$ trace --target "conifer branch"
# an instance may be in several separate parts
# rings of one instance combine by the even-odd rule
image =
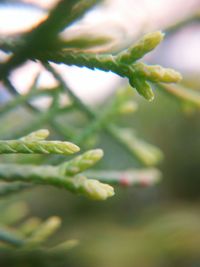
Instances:
[[[160,84],[156,86],[158,87],[157,88],[168,95],[180,101],[181,100],[192,105],[194,107],[200,108],[200,95],[199,91],[186,88],[183,86],[176,86],[170,85]]]
[[[63,141],[38,141],[30,140],[32,141],[22,140],[9,140],[5,141],[0,141],[0,154],[20,153],[29,154],[37,153],[38,154],[53,154],[51,153],[58,154],[69,155],[77,152],[80,150],[77,146],[70,142]]]
[[[149,168],[145,169],[131,169],[119,171],[111,170],[96,170],[92,171],[92,170],[86,172],[88,177],[94,177],[102,182],[104,182],[108,183],[112,185],[118,185],[126,187],[135,186],[151,186],[156,184],[160,181],[161,177],[161,173],[158,169],[152,168]]]
[[[42,154],[60,154],[67,155],[75,153],[79,151],[80,149],[78,146],[70,142],[62,141],[48,141],[44,140],[49,134],[48,130],[43,129],[31,133],[17,140],[8,140],[0,141],[0,154],[22,153],[27,154],[31,154],[35,153]]]
[[[87,67],[91,69],[99,69],[105,71],[111,71],[123,77],[127,77],[131,86],[135,88],[138,92],[140,94],[150,101],[153,100],[153,92],[148,82],[152,82],[156,83],[160,82],[169,83],[175,83],[180,81],[182,77],[179,73],[172,69],[168,68],[164,68],[160,66],[156,65],[149,66],[143,63],[139,62],[134,62],[144,56],[148,52],[157,46],[162,39],[163,35],[161,32],[154,32],[156,33],[149,34],[145,36],[129,49],[119,53],[115,55],[109,54],[97,54],[76,52],[70,51],[66,51],[48,52],[36,55],[36,57],[42,61],[51,61],[57,63],[64,63],[68,65],[75,65],[81,67]]]
[[[117,143],[121,145],[123,149],[125,148],[128,153],[133,156],[137,156],[138,159],[143,163],[147,165],[153,165],[159,162],[163,157],[162,153],[160,150],[153,146],[145,143],[146,142],[134,142],[135,146],[131,145],[131,150],[129,145],[131,142],[129,139],[128,143],[123,136],[123,133],[122,135],[116,132],[119,130],[117,129],[111,125],[105,125],[104,129],[106,133],[107,133],[113,138],[117,141]],[[101,125],[102,121],[104,123],[106,119],[106,116],[104,119],[104,115],[101,114],[100,118],[100,122],[97,114],[83,103],[67,85],[61,76],[54,68],[49,65],[45,65],[47,68],[54,76],[59,82],[61,86],[62,86],[72,99],[74,103],[80,110],[84,111],[89,118],[94,120],[94,121],[88,129],[86,128],[85,132],[78,137],[76,137],[74,141],[78,143],[81,143],[84,138],[82,137],[86,137],[95,130],[102,127]],[[106,115],[108,110],[110,115],[110,110],[109,108],[105,113]],[[137,150],[137,152],[134,151]]]
[[[60,188],[64,188],[74,193],[78,194],[82,194],[92,199],[97,200],[103,200],[114,195],[114,189],[109,185],[101,183],[97,180],[89,179],[82,175],[72,176],[68,176],[63,173],[63,165],[59,166],[53,166],[49,165],[43,166],[25,165],[13,164],[0,164],[0,179],[7,182],[20,181],[25,183],[30,182],[34,184],[38,184],[51,185]]]

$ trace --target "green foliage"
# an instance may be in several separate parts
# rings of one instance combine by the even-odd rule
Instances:
[[[75,193],[81,193],[93,199],[99,200],[103,200],[113,195],[114,193],[113,188],[107,184],[103,184],[98,181],[90,179],[90,180],[83,176],[75,176],[93,165],[104,155],[101,149],[89,151],[82,155],[77,157],[66,163],[58,166],[50,166],[46,165],[37,167],[29,165],[1,164],[0,167],[0,179],[7,181],[15,181],[30,182],[38,184],[48,184],[60,187],[63,187]],[[67,142],[49,141],[43,141],[48,135],[48,130],[39,130],[21,138],[19,140],[5,141],[0,141],[0,149],[1,153],[26,153],[24,154],[41,153],[45,154],[54,153],[68,155],[79,151],[78,147],[72,143]],[[5,196],[5,190],[2,189]],[[6,187],[8,189],[7,184]]]
[[[69,142],[64,142],[54,141],[48,142],[50,141],[45,141],[29,140],[31,141],[23,140],[10,140],[6,141],[1,141],[0,144],[0,152],[1,154],[10,153],[27,153],[25,154],[40,153],[48,154],[50,153],[63,154],[65,155],[72,154],[79,151],[79,148],[73,144]]]
[[[58,63],[64,63],[68,65],[76,65],[80,67],[86,66],[87,67],[93,69],[97,68],[106,71],[111,71],[123,77],[127,77],[132,87],[136,88],[139,94],[140,94],[149,100],[153,100],[154,96],[151,88],[147,81],[156,82],[161,82],[168,83],[179,82],[181,79],[181,75],[177,72],[171,69],[167,69],[157,65],[153,66],[149,66],[143,63],[134,63],[139,59],[152,50],[159,44],[162,39],[163,35],[161,32],[154,32],[146,35],[129,49],[121,52],[116,55],[108,54],[98,54],[87,53],[73,52],[73,50],[65,51],[63,48],[61,51],[47,52],[37,55],[36,58],[45,61],[52,61]]]
[[[0,38],[0,50],[10,54],[8,60],[0,64],[0,79],[13,98],[0,107],[1,119],[7,121],[19,107],[23,107],[35,119],[31,122],[21,111],[22,121],[15,128],[13,119],[12,129],[5,129],[5,124],[0,131],[1,137],[6,135],[6,140],[0,141],[0,154],[2,154],[2,161],[0,168],[0,197],[9,196],[27,189],[34,188],[37,184],[55,186],[77,194],[81,194],[94,200],[105,200],[115,194],[112,185],[123,186],[130,186],[134,185],[145,186],[155,185],[160,179],[161,173],[155,166],[162,160],[163,156],[160,149],[144,141],[130,128],[126,128],[119,123],[121,116],[134,115],[138,107],[137,99],[131,87],[137,90],[140,95],[151,102],[154,98],[154,89],[166,92],[180,101],[188,102],[194,107],[199,107],[199,94],[175,85],[166,85],[166,83],[178,83],[181,79],[181,75],[175,70],[156,65],[148,65],[140,61],[146,54],[155,49],[163,39],[164,34],[159,31],[147,34],[125,50],[114,53],[109,52],[99,53],[92,52],[91,48],[109,43],[109,39],[103,36],[92,37],[82,36],[66,40],[62,40],[60,36],[61,31],[77,21],[91,8],[101,1],[71,1],[61,0],[42,23],[30,31],[22,35]],[[93,109],[82,102],[58,72],[54,68],[51,62],[106,71],[111,71],[124,78],[128,78],[130,86],[125,86],[112,95],[111,100],[99,108]],[[77,241],[68,241],[46,250],[42,247],[42,243],[60,226],[60,218],[52,217],[42,224],[39,219],[31,218],[14,229],[8,228],[4,225],[12,225],[18,215],[20,217],[20,208],[18,207],[19,214],[8,210],[1,215],[3,222],[0,228],[0,240],[2,244],[2,249],[9,250],[13,248],[27,249],[29,250],[37,248],[48,254],[66,250],[74,246]],[[118,143],[131,156],[132,162],[137,162],[141,168],[134,168],[134,166],[127,170],[117,170],[91,169],[103,156],[103,151],[99,149],[92,149],[96,144],[91,145],[93,139],[100,136],[102,132]],[[39,75],[37,75],[27,94],[21,96],[10,80],[10,72],[28,60],[39,61],[42,65],[57,81],[59,85],[50,90],[38,87],[38,82]],[[43,112],[33,104],[32,100],[37,99],[42,96],[49,96],[52,104]],[[49,130],[37,130],[47,126],[59,140],[70,140],[68,141],[47,141]],[[77,115],[74,115],[74,111],[82,115],[87,124],[83,130]],[[83,153],[66,161],[64,156],[78,152],[80,148],[84,150]],[[68,102],[61,105],[60,98],[68,97]],[[40,157],[32,154],[46,154],[46,159]],[[16,154],[9,160],[6,154]],[[20,154],[31,154],[26,156],[22,158]],[[53,154],[61,156],[56,158]],[[48,164],[43,164],[46,160]]]
[[[6,252],[10,252],[14,249],[18,249],[19,252],[25,251],[28,252],[36,248],[50,255],[53,253],[62,253],[75,246],[79,242],[76,240],[69,240],[65,241],[60,244],[51,247],[49,246],[43,247],[43,244],[47,241],[49,237],[55,233],[61,224],[61,220],[59,217],[53,216],[49,218],[43,222],[38,217],[32,217],[25,219],[28,213],[28,208],[24,202],[18,202],[14,204],[6,205],[3,209],[1,206],[1,212],[2,216],[0,220],[0,226],[1,224],[0,233],[0,238],[1,242],[0,245],[0,249]],[[15,225],[18,224],[18,227]]]

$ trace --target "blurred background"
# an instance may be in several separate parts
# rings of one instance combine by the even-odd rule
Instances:
[[[63,236],[80,240],[80,244],[68,252],[62,260],[56,262],[31,259],[6,257],[2,254],[0,260],[0,266],[32,266],[31,262],[46,266],[103,267],[130,267],[134,266],[147,267],[155,266],[162,267],[168,266],[172,267],[179,266],[196,267],[200,266],[200,137],[199,109],[188,109],[183,103],[160,91],[155,91],[156,96],[154,101],[150,103],[135,95],[139,107],[137,113],[118,120],[124,127],[133,127],[139,136],[159,147],[164,152],[164,159],[159,167],[163,175],[159,184],[149,188],[116,188],[116,196],[103,203],[92,202],[82,197],[76,197],[64,191],[52,188],[40,187],[1,201],[1,204],[24,200],[30,209],[28,214],[45,218],[54,214],[60,216],[63,221],[61,229],[49,242],[58,242]],[[91,34],[112,37],[112,42],[100,50],[115,51],[125,48],[144,33],[162,29],[166,34],[165,41],[144,59],[148,62],[174,68],[181,72],[184,78],[183,85],[194,90],[200,90],[200,0],[124,0],[107,0],[89,12],[79,21],[61,35],[76,36],[80,34]],[[84,68],[70,67],[61,65],[56,68],[78,96],[88,105],[92,107],[103,107],[115,90],[125,85],[126,81],[111,73],[105,73],[97,70],[93,71]],[[21,33],[30,29],[36,24],[44,19],[49,8],[53,7],[56,1],[42,1],[32,0],[16,1],[0,1],[0,34],[5,35]],[[20,94],[25,94],[36,75],[40,72],[38,83],[41,88],[53,88],[57,81],[37,62],[26,62],[23,66],[12,72],[11,79]],[[97,145],[105,150],[105,156],[96,168],[113,169],[124,169],[137,166],[136,162],[113,140],[109,138],[106,134],[102,133],[98,139]],[[33,120],[33,116],[27,112],[26,108],[22,107],[0,118],[0,137],[3,139]],[[11,96],[3,84],[0,84],[0,105],[9,100]],[[34,100],[33,104],[43,111],[50,105],[47,97]],[[75,114],[74,119],[83,125],[85,121],[81,114]],[[8,56],[1,52],[0,59],[2,61]],[[64,118],[66,124],[71,123],[70,119]],[[41,162],[39,157],[35,162]]]

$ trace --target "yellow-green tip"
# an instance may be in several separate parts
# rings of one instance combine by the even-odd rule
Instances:
[[[131,47],[127,50],[122,52],[119,56],[118,58],[119,62],[124,63],[130,64],[137,60],[141,58],[146,54],[151,51],[163,40],[164,36],[164,35],[161,31],[157,31],[155,32],[149,33],[145,35],[137,42]]]
[[[66,146],[66,150],[67,152],[69,148],[71,151],[71,153],[75,153],[80,151],[80,147],[76,145],[73,143],[66,141],[65,141],[61,143],[62,148],[63,146],[63,151]]]
[[[158,65],[147,65],[141,62],[140,62],[133,65],[133,73],[136,74],[137,74],[143,78],[143,79],[148,80],[154,82],[174,83],[180,82],[182,78],[181,74],[178,72],[170,68],[163,68],[162,66]]]
[[[74,177],[71,181],[75,190],[75,192],[80,193],[94,200],[105,200],[109,197],[111,197],[114,195],[114,191],[113,187],[107,184],[101,183],[100,181],[92,179],[88,179],[84,176],[76,176],[78,177]]]
[[[143,38],[143,41],[145,45],[145,48],[149,51],[150,51],[156,47],[164,38],[165,34],[163,32],[159,31],[157,31],[150,33],[146,34]]]
[[[97,180],[91,179],[86,179],[83,186],[85,190],[85,194],[90,198],[94,200],[105,200],[109,197],[111,197],[114,195],[114,191],[113,187],[107,184],[102,183]]]
[[[88,155],[86,156],[93,160],[94,163],[98,161],[103,157],[104,153],[102,149],[94,149],[92,150],[91,150],[85,153],[85,155]]]
[[[46,129],[41,129],[31,134],[35,137],[35,138],[39,140],[43,140],[47,138],[49,135],[49,131]]]
[[[29,134],[21,138],[20,139],[20,140],[27,141],[32,141],[39,140],[37,141],[45,140],[49,135],[49,131],[46,129],[39,129],[39,130],[32,132]]]

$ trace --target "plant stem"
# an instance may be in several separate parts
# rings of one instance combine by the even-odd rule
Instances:
[[[28,182],[38,184],[50,185],[61,188],[64,188],[73,193],[80,194],[84,195],[94,200],[104,200],[114,195],[114,190],[110,185],[102,183],[97,180],[91,179],[87,179],[84,175],[67,176],[63,170],[63,165],[53,166],[49,165],[43,166],[25,165],[17,164],[0,164],[0,180],[8,182],[15,181]]]
[[[0,241],[4,242],[10,245],[17,247],[19,247],[25,244],[25,241],[21,238],[20,238],[17,236],[12,232],[12,233],[8,231],[1,228],[0,229]]]
[[[3,184],[1,184],[0,189],[0,197],[4,197],[14,193],[17,193],[32,187],[30,184],[29,184],[18,182],[14,183],[8,184],[7,183]]]
[[[105,182],[111,184],[111,185],[130,186],[150,186],[155,184],[160,180],[161,176],[161,174],[159,170],[154,168],[150,168],[148,169],[131,169],[123,171],[110,171],[106,170],[96,171],[88,171],[86,172],[88,177],[92,177],[101,181],[101,182]]]
[[[89,118],[94,120],[89,129],[88,131],[86,128],[86,132],[83,134],[89,136],[89,134],[93,133],[94,130],[96,130],[100,127],[101,123],[97,123],[99,118],[97,114],[84,104],[66,84],[66,83],[61,76],[53,67],[48,64],[43,65],[47,68],[59,82],[61,86],[62,86],[72,99],[73,100],[75,105],[81,110],[84,111]],[[104,125],[104,131],[115,140],[116,140],[119,145],[128,152],[131,156],[133,156],[132,152],[130,149],[130,147],[123,142],[116,133],[112,126],[110,126]],[[78,137],[75,140],[81,143],[83,139],[83,137]],[[102,115],[102,121],[104,117]]]

